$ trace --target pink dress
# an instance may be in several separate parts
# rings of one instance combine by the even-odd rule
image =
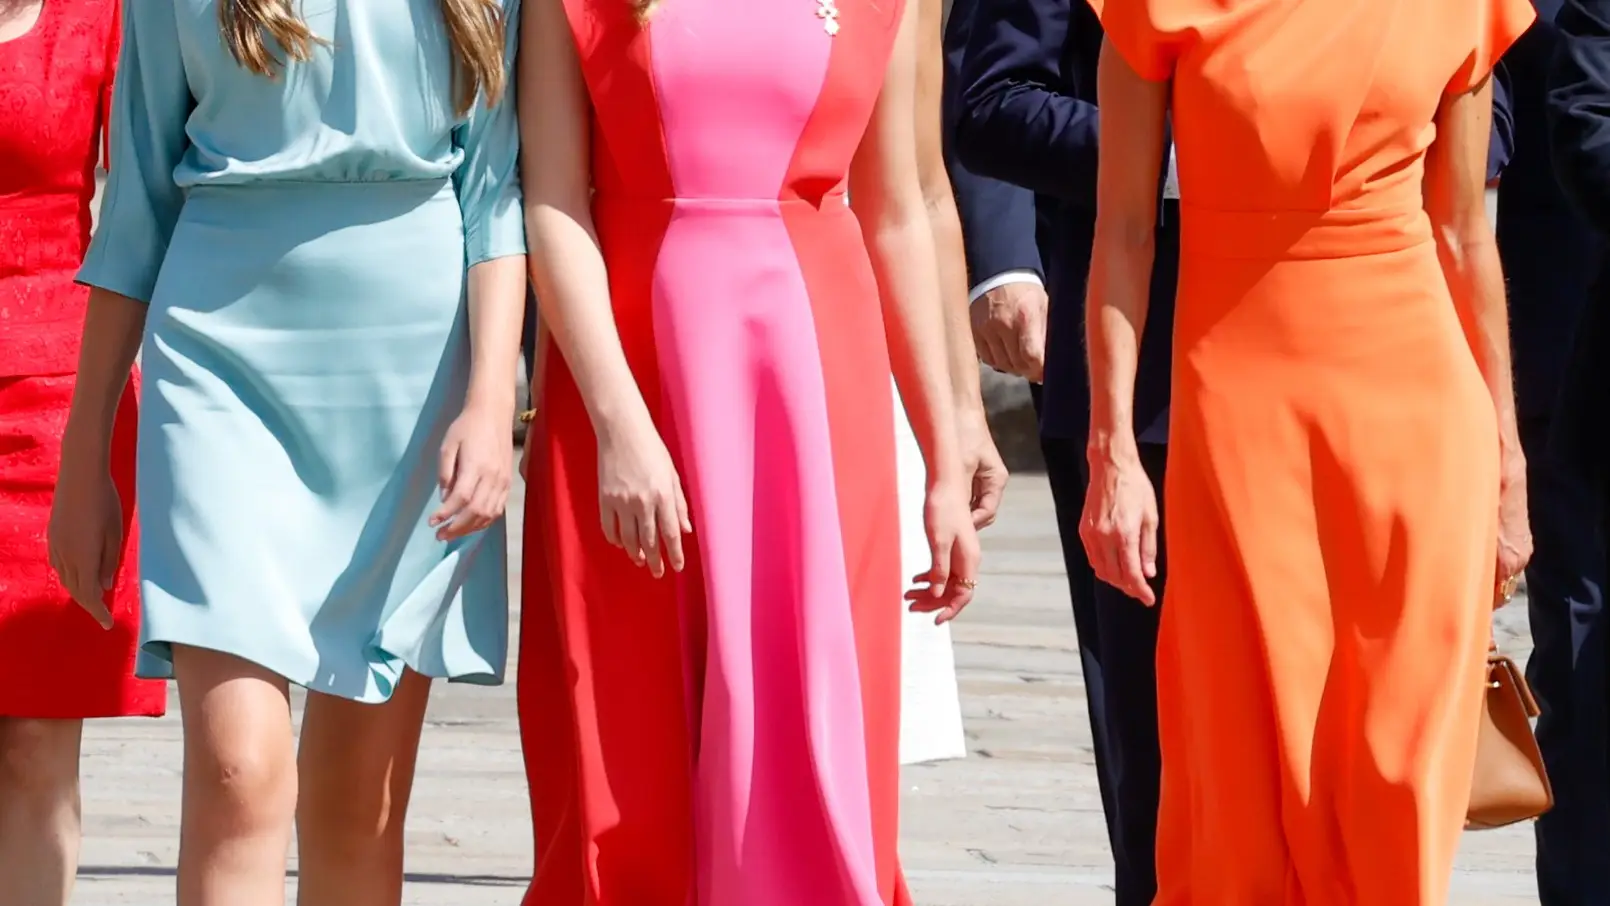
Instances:
[[[664,0],[642,26],[625,0],[564,0],[593,106],[594,212],[625,352],[684,481],[694,525],[692,567],[679,577],[656,580],[607,543],[600,527],[594,433],[562,356],[546,354],[532,437],[519,693],[538,854],[530,906],[885,906],[909,903],[897,862],[901,616],[900,511],[886,335],[866,242],[845,198],[847,176],[881,89],[902,7],[898,0]]]

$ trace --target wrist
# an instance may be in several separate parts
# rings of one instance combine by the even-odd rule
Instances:
[[[477,384],[473,380],[465,396],[464,411],[483,411],[491,413],[513,412],[516,402],[516,393],[513,381],[492,382],[488,380]]]
[[[944,444],[938,446],[924,457],[926,476],[926,489],[931,493],[936,490],[947,489],[964,483],[964,472],[961,454],[956,444]]]
[[[970,395],[962,394],[957,397],[954,404],[955,417],[959,428],[963,431],[988,425],[988,415],[980,395],[976,393]]]
[[[587,410],[596,438],[602,444],[629,433],[645,420],[652,422],[652,417],[641,399],[614,399],[587,405]]]
[[[70,419],[63,433],[59,471],[67,475],[81,473],[86,471],[103,472],[110,469],[111,450],[111,431],[75,423]]]
[[[1093,429],[1087,440],[1086,453],[1087,463],[1092,470],[1112,465],[1133,463],[1139,461],[1138,443],[1132,430],[1122,429]]]
[[[1512,442],[1508,440],[1500,440],[1500,478],[1501,486],[1507,487],[1519,482],[1525,482],[1527,466],[1525,454],[1517,438]]]

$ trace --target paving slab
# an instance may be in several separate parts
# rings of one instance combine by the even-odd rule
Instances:
[[[904,857],[919,906],[1092,906],[1112,903],[1110,863],[1096,783],[1086,707],[1050,497],[1043,476],[1015,477],[998,524],[985,536],[986,559],[977,602],[954,628],[970,755],[959,761],[909,767],[904,774]],[[517,730],[512,682],[497,689],[438,684],[430,708],[408,828],[409,863],[405,902],[414,906],[517,906],[532,866],[531,834]],[[83,906],[155,906],[172,903],[178,838],[180,747],[178,714],[159,720],[98,722],[89,729],[84,759],[86,840],[76,904]],[[1466,835],[1450,903],[1460,906],[1535,905],[1530,828],[1524,827]],[[1522,605],[1500,614],[1500,639],[1518,657],[1529,652]],[[521,513],[512,512],[511,538],[519,538]]]

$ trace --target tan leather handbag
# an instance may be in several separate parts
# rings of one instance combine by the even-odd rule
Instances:
[[[1491,829],[1538,817],[1553,806],[1552,788],[1530,722],[1540,712],[1534,697],[1518,666],[1494,646],[1488,656],[1485,705],[1478,740],[1477,757],[1466,825],[1467,829]]]

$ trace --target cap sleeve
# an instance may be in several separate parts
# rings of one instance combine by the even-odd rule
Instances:
[[[1152,81],[1164,81],[1172,76],[1187,31],[1178,20],[1185,16],[1171,14],[1169,0],[1086,0],[1102,23],[1106,40],[1142,78]]]
[[[1502,56],[1536,19],[1536,13],[1530,0],[1480,0],[1468,6],[1466,0],[1449,4],[1450,16],[1457,16],[1471,23],[1472,29],[1468,53],[1448,84],[1445,93],[1449,95],[1459,95],[1471,91],[1486,80]],[[1476,15],[1469,15],[1472,6]]]

